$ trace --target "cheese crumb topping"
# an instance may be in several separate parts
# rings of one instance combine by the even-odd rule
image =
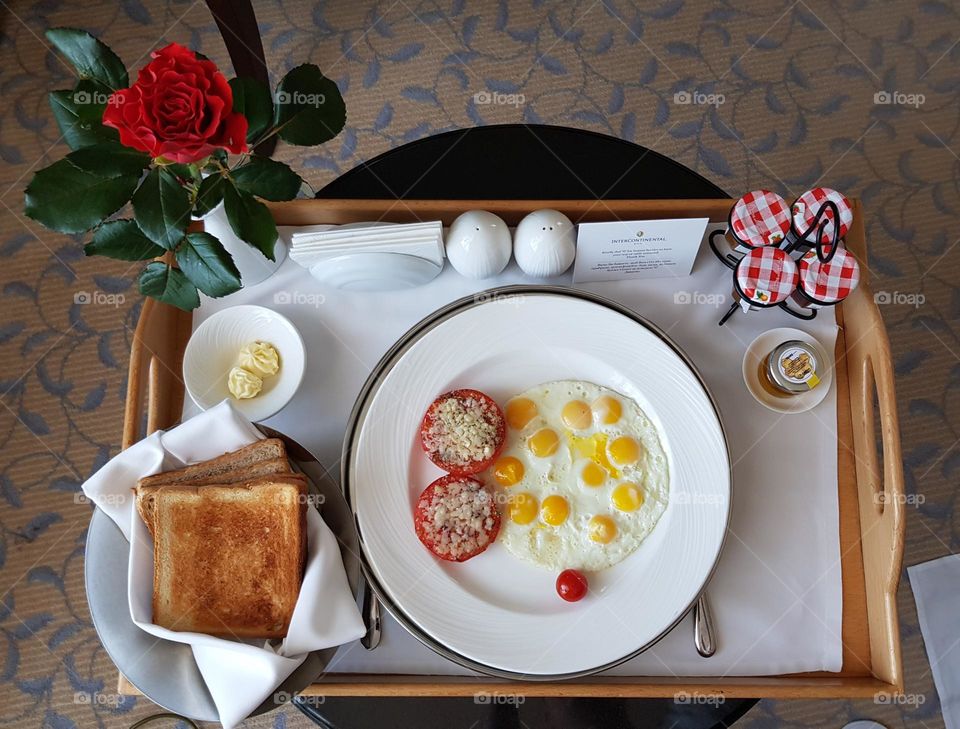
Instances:
[[[455,559],[482,549],[490,542],[490,532],[495,524],[495,507],[492,496],[482,484],[473,480],[467,479],[439,485],[421,498],[418,507],[430,516],[421,525],[423,535],[431,544],[435,552]]]
[[[500,417],[499,412],[486,401],[471,397],[462,399],[450,396],[441,401],[431,411],[432,421],[425,435],[425,443],[429,451],[437,453],[444,462],[456,465],[466,465],[491,458],[496,448]]]

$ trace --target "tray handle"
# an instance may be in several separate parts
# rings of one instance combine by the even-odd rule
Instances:
[[[863,274],[859,288],[842,304],[844,327],[846,334],[846,366],[849,381],[860,520],[860,533],[864,570],[873,675],[902,690],[903,684],[899,642],[895,639],[899,632],[896,595],[901,573],[905,533],[905,491],[892,362],[889,342],[883,321],[866,277],[866,266],[862,266]],[[877,432],[879,428],[882,462],[878,456]],[[863,262],[862,251],[853,252]]]
[[[185,388],[181,377],[183,352],[192,330],[192,313],[146,297],[133,337],[128,375],[121,448],[127,448],[156,430],[172,427],[181,419]]]

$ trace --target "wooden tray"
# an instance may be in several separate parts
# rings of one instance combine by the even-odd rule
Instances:
[[[799,698],[853,698],[902,693],[903,681],[896,599],[904,545],[904,491],[892,366],[887,335],[872,293],[864,264],[860,286],[836,311],[840,328],[836,348],[839,519],[843,601],[842,625],[843,665],[839,673],[819,672],[765,677],[596,677],[564,682],[511,682],[485,678],[442,676],[328,674],[305,691],[305,695],[348,696],[469,696],[481,691],[522,694],[526,696],[671,697],[681,692],[740,697]],[[400,200],[310,200],[270,204],[271,211],[280,225],[335,224],[376,220],[403,222],[441,219],[447,226],[462,211],[481,208],[496,213],[512,226],[531,210],[548,207],[562,211],[575,222],[661,218],[707,217],[713,222],[725,222],[734,200],[606,201],[573,200],[539,201],[464,200],[450,201]],[[146,299],[132,345],[123,436],[124,449],[154,430],[173,426],[179,421],[185,396],[181,375],[183,352],[191,331],[192,314]],[[845,243],[862,264],[867,261],[861,201],[853,200],[854,222]],[[120,676],[119,693],[136,693],[136,689]],[[878,430],[882,444],[881,454],[876,447]]]

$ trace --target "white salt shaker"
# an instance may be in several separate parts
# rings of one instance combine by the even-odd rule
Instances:
[[[556,276],[567,270],[575,258],[576,246],[575,227],[568,217],[554,209],[542,209],[533,212],[524,217],[516,228],[514,239],[514,255],[522,271],[532,277],[547,277]]]
[[[481,210],[471,210],[461,214],[452,223],[447,234],[445,246],[446,255],[455,269],[463,276],[475,279],[484,279],[498,274],[506,267],[511,255],[511,238],[509,229],[503,220],[495,214]]]

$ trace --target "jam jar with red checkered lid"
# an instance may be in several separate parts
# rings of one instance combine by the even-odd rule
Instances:
[[[793,259],[784,250],[774,247],[765,247],[752,250],[739,261],[734,273],[734,297],[744,310],[777,306],[785,302],[795,290],[797,283],[797,268]]]
[[[847,197],[838,191],[824,187],[818,187],[807,191],[800,195],[791,207],[791,226],[786,246],[790,251],[796,248],[805,249],[817,244],[817,230],[820,229],[820,245],[831,245],[836,241],[844,240],[853,221],[853,209]],[[821,210],[828,201],[834,204]]]
[[[798,285],[791,299],[799,306],[809,309],[817,309],[838,304],[855,290],[860,280],[860,268],[856,259],[843,245],[838,245],[834,254],[825,261],[818,256],[816,249],[811,249],[800,258],[798,265]]]
[[[741,254],[745,254],[754,249],[769,246],[779,246],[789,233],[791,225],[789,206],[779,194],[765,190],[756,190],[747,193],[737,200],[730,212],[726,230],[714,230],[709,237],[709,242],[716,255],[722,259],[735,263]],[[718,245],[717,241],[722,235],[725,245]]]

